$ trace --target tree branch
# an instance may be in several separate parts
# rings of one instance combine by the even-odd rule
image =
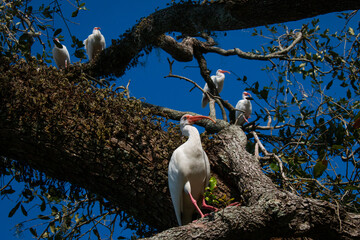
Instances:
[[[339,206],[320,200],[303,198],[291,193],[277,189],[270,179],[263,174],[259,163],[256,158],[245,151],[244,146],[246,140],[240,127],[233,125],[219,133],[214,141],[218,143],[208,150],[208,155],[211,160],[213,171],[220,171],[227,176],[229,176],[229,180],[246,199],[245,206],[228,207],[203,219],[199,220],[188,225],[169,229],[149,239],[190,239],[194,238],[207,239],[234,239],[240,236],[245,239],[268,239],[272,237],[300,237],[304,236],[316,239],[352,239],[360,237],[360,219],[359,215],[348,213]],[[226,159],[234,159],[227,163]]]
[[[292,195],[281,193],[276,197],[267,195],[259,199],[258,204],[247,207],[228,207],[203,219],[184,226],[170,229],[148,239],[192,239],[196,238],[201,239],[236,239],[240,236],[244,239],[269,239],[272,237],[289,238],[293,238],[305,236],[312,239],[355,239],[359,238],[360,230],[353,227],[360,227],[360,220],[358,216],[345,213],[343,209],[328,203],[317,200],[298,198]],[[288,224],[283,224],[285,218]]]
[[[167,8],[155,12],[142,20],[127,33],[126,33],[111,46],[101,53],[95,62],[87,66],[90,75],[95,76],[113,75],[118,76],[123,75],[126,69],[136,65],[141,52],[149,47],[159,45],[168,50],[168,42],[174,40],[162,34],[169,32],[179,32],[192,36],[198,35],[201,31],[224,31],[249,28],[283,22],[292,21],[315,16],[326,13],[357,9],[360,9],[360,2],[356,0],[331,0],[327,1],[323,0],[318,1],[308,0],[303,0],[300,4],[291,5],[285,0],[255,1],[246,0],[225,0],[207,4],[201,4],[189,3],[175,4]],[[192,50],[189,48],[185,58],[181,55],[174,54],[174,58],[183,61],[190,61],[192,58]],[[159,37],[165,40],[162,44],[159,44]],[[184,38],[183,47],[189,39]]]

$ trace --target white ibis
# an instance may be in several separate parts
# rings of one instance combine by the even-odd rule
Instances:
[[[105,40],[104,36],[101,34],[100,29],[99,27],[94,27],[92,34],[88,36],[88,38],[84,40],[84,43],[86,51],[90,61],[106,47]]]
[[[53,50],[52,49],[53,59],[54,59],[56,64],[59,69],[63,68],[67,68],[68,64],[70,64],[70,56],[68,51],[65,45],[63,45],[59,42],[58,38],[54,38],[53,40],[55,44]]]
[[[202,147],[199,132],[192,124],[201,119],[209,119],[214,122],[214,120],[206,116],[199,116],[183,115],[180,121],[180,128],[183,135],[189,137],[187,141],[176,149],[173,153],[169,164],[168,175],[168,180],[169,188],[178,223],[180,225],[184,225],[192,221],[192,216],[195,208],[203,218],[205,216],[201,211],[199,205],[208,209],[217,210],[216,208],[206,204],[203,196],[205,188],[208,184],[210,175],[210,167],[208,158]]]
[[[236,124],[241,125],[241,126],[246,122],[248,122],[247,118],[248,119],[249,119],[252,112],[252,108],[251,101],[249,100],[253,100],[249,92],[244,91],[242,95],[243,99],[238,101],[238,102],[236,105],[236,109],[240,110],[241,111],[236,111]]]
[[[230,74],[230,72],[224,70],[218,69],[216,73],[216,75],[211,76],[211,78],[215,85],[218,92],[219,93],[222,91],[225,77],[225,74],[223,73],[226,73]],[[203,92],[202,99],[202,106],[203,108],[208,104],[209,100],[205,94]],[[204,87],[205,92],[210,90],[207,84],[207,82]]]

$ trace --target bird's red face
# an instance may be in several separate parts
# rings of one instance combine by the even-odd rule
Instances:
[[[98,27],[94,27],[94,30],[100,30],[102,28]]]
[[[218,71],[221,73],[225,73],[232,74],[228,71],[219,69]]]
[[[244,99],[245,98],[249,100],[253,100],[253,99],[250,93],[246,92],[243,92]]]
[[[203,119],[208,119],[214,122],[215,123],[217,122],[215,121],[211,118],[207,116],[198,115],[196,116],[188,115],[184,115],[182,118],[182,120],[186,121],[190,124],[194,124],[195,122],[200,120]]]

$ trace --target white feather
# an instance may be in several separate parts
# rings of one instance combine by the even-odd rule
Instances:
[[[54,60],[56,64],[59,69],[61,68],[65,68],[66,66],[66,65],[70,64],[70,56],[68,51],[66,47],[67,46],[62,45],[63,47],[64,48],[60,48],[55,45],[52,51],[53,57]]]
[[[172,155],[169,165],[168,174],[168,178],[169,188],[177,220],[179,225],[184,225],[191,222],[193,213],[196,209],[189,196],[188,192],[191,192],[191,194],[196,201],[198,206],[201,206],[204,190],[209,181],[210,173],[210,166],[207,155],[202,148],[200,137],[198,130],[185,121],[181,121],[180,125],[183,135],[189,136],[189,139],[175,150]]]
[[[243,92],[243,96],[242,94],[243,99],[238,101],[235,108],[241,111],[236,111],[236,121],[237,125],[241,125],[241,126],[247,121],[244,119],[249,119],[251,115],[252,111],[252,105],[250,100],[246,98],[250,97],[251,99],[251,95],[249,93],[245,92]]]
[[[86,51],[90,61],[98,54],[103,50],[105,49],[106,45],[104,36],[101,33],[98,29],[99,28],[95,27],[92,34],[88,36],[88,38],[84,40],[84,43]]]
[[[211,79],[214,83],[219,94],[220,94],[221,90],[222,91],[224,83],[225,77],[224,72],[228,72],[229,71],[224,71],[220,69],[218,69],[216,73],[216,75],[211,76]],[[203,92],[202,99],[202,106],[203,108],[208,104],[209,100]],[[207,92],[210,90],[207,83],[206,83],[204,87],[204,91],[208,91]]]

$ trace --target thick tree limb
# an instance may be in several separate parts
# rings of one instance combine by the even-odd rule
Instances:
[[[262,196],[256,204],[248,207],[229,207],[222,210],[203,219],[184,226],[170,229],[163,232],[149,239],[255,239],[269,239],[272,237],[293,238],[305,236],[312,239],[358,239],[360,230],[353,227],[360,225],[360,220],[359,215],[349,214],[340,209],[340,214],[337,207],[328,203],[311,199],[303,199],[284,193],[279,192],[278,195],[271,193]]]
[[[233,125],[219,133],[216,143],[209,152],[209,158],[214,160],[211,165],[215,171],[220,171],[231,178],[229,182],[233,182],[247,201],[245,206],[226,208],[208,217],[185,226],[169,229],[150,239],[236,239],[240,237],[244,239],[268,239],[272,237],[299,237],[304,236],[316,239],[360,239],[360,215],[348,213],[343,209],[336,205],[323,201],[312,199],[303,198],[288,192],[284,192],[276,188],[269,178],[263,174],[259,163],[256,158],[245,151],[241,128]],[[233,159],[228,163],[226,159]]]
[[[43,66],[37,71],[35,66],[22,64],[10,66],[6,69],[0,65],[2,72],[7,72],[0,77],[0,101],[2,102],[0,110],[0,155],[15,159],[60,181],[66,181],[100,195],[108,200],[119,209],[160,230],[176,225],[176,220],[167,186],[167,172],[168,162],[172,153],[183,141],[178,129],[170,127],[165,132],[156,122],[156,115],[164,116],[178,121],[185,113],[144,103],[137,100],[125,98],[109,90],[92,88],[85,76],[63,71],[59,72]],[[217,124],[212,125],[207,121],[199,121],[207,130],[217,132],[230,124],[218,119]],[[217,176],[220,186],[219,194],[231,194],[221,178]]]
[[[94,64],[88,67],[91,75],[95,76],[112,75],[121,76],[127,68],[131,67],[136,64],[136,60],[139,56],[140,52],[149,47],[156,45],[162,47],[166,50],[173,47],[168,44],[173,40],[162,34],[169,32],[180,32],[189,36],[196,35],[203,31],[224,31],[249,28],[269,24],[285,22],[308,18],[327,13],[358,9],[360,8],[360,2],[357,0],[304,0],[294,3],[290,3],[286,0],[271,0],[267,1],[257,0],[223,0],[208,4],[188,4],[190,3],[177,4],[162,10],[158,11],[143,19],[127,33],[122,36],[121,39],[101,53]],[[186,55],[180,54],[184,49],[178,48],[179,51],[173,51],[174,58],[183,61],[190,61],[192,58],[192,50],[188,48]],[[182,44],[184,47],[189,39],[185,38]]]
[[[10,65],[1,65],[0,88],[1,113],[0,118],[0,154],[17,160],[53,177],[87,189],[110,200],[116,206],[159,230],[163,230],[176,225],[175,218],[167,186],[167,164],[172,152],[184,140],[176,130],[170,126],[165,132],[155,120],[154,115],[165,115],[178,120],[184,113],[160,107],[147,105],[132,99],[127,99],[105,89],[94,89],[87,84],[86,77],[74,68],[66,72],[55,71],[43,66],[38,69],[21,63]],[[319,232],[324,233],[321,237],[341,239],[360,238],[359,215],[348,213],[336,205],[318,200],[304,199],[279,190],[263,172],[256,158],[245,151],[246,137],[240,127],[218,122],[222,131],[204,143],[212,166],[212,172],[217,174],[220,183],[227,186],[219,191],[243,198],[244,205],[240,207],[231,207],[214,214],[214,218],[207,218],[187,226],[171,229],[163,233],[174,237],[191,236],[232,239],[239,236],[251,239],[259,239],[258,230],[268,238],[274,236],[307,236],[319,239]],[[247,28],[261,25],[295,20],[329,12],[360,8],[359,0],[327,0],[315,1],[305,0],[292,4],[284,0],[259,1],[255,0],[228,0],[206,5],[180,4],[157,12],[144,19],[120,40],[101,54],[93,65],[88,66],[91,75],[122,75],[145,48],[156,44],[162,34],[171,31],[177,31],[193,35],[205,30],[220,31]],[[188,51],[187,60],[192,52]]]
[[[8,66],[0,80],[0,99],[3,103],[0,110],[0,154],[17,160],[62,181],[66,181],[89,190],[107,199],[118,208],[160,230],[164,230],[177,225],[167,186],[167,172],[168,162],[172,153],[183,141],[178,131],[170,127],[165,132],[151,116],[165,114],[177,120],[185,113],[142,103],[136,100],[124,98],[108,90],[91,88],[84,75],[77,75],[71,72],[51,71],[46,67],[19,65]],[[216,234],[210,236],[216,239],[222,237],[230,239],[236,234],[243,234],[247,237],[255,239],[259,236],[251,230],[262,229],[268,236],[308,236],[316,238],[319,231],[331,234],[338,239],[346,239],[359,237],[359,216],[348,213],[332,204],[315,200],[302,199],[289,193],[278,190],[272,181],[263,172],[258,160],[244,149],[247,139],[240,127],[219,120],[216,125],[223,125],[222,130],[210,140],[204,141],[204,147],[211,162],[212,173],[217,176],[220,193],[235,196],[244,206],[226,209],[215,214],[215,220],[209,218],[199,221],[194,225],[171,229],[167,233],[174,237],[189,234],[189,226],[192,234]],[[204,127],[211,129],[208,124]]]
[[[180,120],[183,115],[185,114],[196,115],[200,115],[192,112],[184,112],[155,105],[149,103],[143,102],[142,105],[143,107],[151,109],[153,113],[159,116],[167,117],[174,120]],[[211,123],[208,121],[198,121],[196,124],[205,128],[207,132],[212,133],[216,133],[220,131],[229,126],[229,123],[225,121],[218,119],[217,119],[215,124]]]

